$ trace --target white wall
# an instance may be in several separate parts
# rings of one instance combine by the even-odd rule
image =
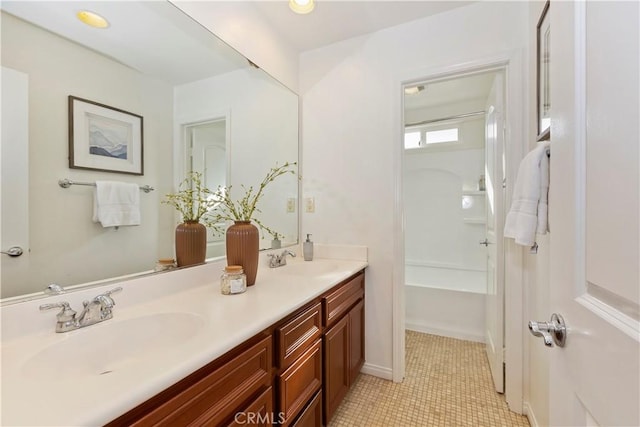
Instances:
[[[173,89],[165,83],[151,79],[104,56],[3,13],[2,18],[2,65],[29,74],[29,204],[30,254],[27,278],[15,278],[9,269],[3,269],[2,291],[4,296],[40,291],[53,281],[63,286],[152,269],[158,257],[172,257],[173,225],[171,209],[160,207],[160,198],[172,188],[171,163]],[[68,168],[68,95],[80,97],[135,113],[144,117],[144,177],[73,169]],[[62,177],[78,181],[115,180],[152,185],[157,191],[141,195],[142,226],[103,229],[100,225],[92,222],[93,195],[91,187],[74,186],[63,190],[57,183]]]
[[[526,48],[527,3],[518,2],[480,2],[472,5],[304,53],[300,57],[300,87],[303,109],[303,197],[312,196],[316,197],[316,212],[302,216],[302,233],[314,233],[315,241],[322,243],[363,244],[369,247],[369,264],[366,279],[366,364],[380,375],[391,378],[392,360],[392,313],[394,266],[394,212],[396,175],[393,160],[401,143],[400,104],[400,77],[414,72],[416,79],[423,77],[426,69],[463,64],[484,57]]]
[[[227,114],[229,118],[230,137],[228,174],[233,198],[237,199],[243,195],[241,185],[257,187],[271,167],[288,162],[298,162],[298,99],[294,94],[260,71],[248,68],[175,87],[175,117],[176,141],[180,140],[179,129],[182,124],[212,119]],[[285,235],[284,243],[296,243],[298,239],[298,212],[286,213],[287,198],[297,198],[298,182],[294,174],[286,174],[269,184],[258,207],[263,213],[256,213],[257,218],[271,229]],[[260,241],[260,248],[270,248],[272,236],[261,234],[265,236]]]
[[[524,390],[525,409],[533,425],[545,426],[549,425],[549,403],[548,399],[549,381],[549,369],[550,351],[539,339],[527,332],[524,338],[525,374],[527,381]],[[537,235],[538,253],[534,255],[523,249],[524,255],[524,276],[525,308],[524,319],[528,320],[547,321],[551,314],[549,310],[550,254],[549,235]],[[543,9],[545,1],[531,1],[529,5],[529,16],[528,25],[530,57],[528,97],[530,109],[529,132],[529,149],[533,149],[536,145],[535,141],[537,132],[536,99],[536,26]]]
[[[298,92],[298,54],[264,19],[258,11],[250,2],[234,1],[193,1],[171,0],[171,2],[195,19],[236,50],[294,91]]]

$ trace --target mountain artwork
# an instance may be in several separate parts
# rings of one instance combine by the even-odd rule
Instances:
[[[117,120],[98,116],[91,114],[87,114],[89,130],[89,150],[90,154],[95,155],[120,159],[124,160],[128,160],[128,150],[132,136],[132,128],[131,124]]]

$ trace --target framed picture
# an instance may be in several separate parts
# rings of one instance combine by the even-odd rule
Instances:
[[[551,108],[550,91],[550,25],[548,13],[550,2],[547,0],[540,18],[537,25],[537,125],[538,141],[546,140],[550,139]]]
[[[84,169],[138,175],[143,175],[143,117],[126,111],[69,95],[69,168]]]

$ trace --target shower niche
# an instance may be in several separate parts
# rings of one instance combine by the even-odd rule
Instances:
[[[482,190],[462,190],[461,205],[463,212],[463,221],[467,224],[473,224],[486,225],[486,191]]]

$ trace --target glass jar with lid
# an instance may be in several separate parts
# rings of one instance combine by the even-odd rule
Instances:
[[[170,270],[176,268],[176,263],[174,259],[163,258],[158,260],[155,267],[155,271],[157,272]]]
[[[221,276],[221,293],[224,295],[237,294],[245,292],[247,287],[246,275],[244,273],[242,266],[231,265],[226,267]]]

